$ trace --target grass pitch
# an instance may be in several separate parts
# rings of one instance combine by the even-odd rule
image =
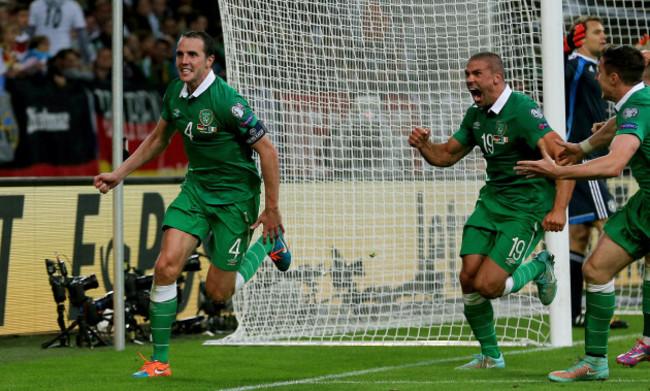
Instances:
[[[640,316],[621,316],[631,326],[627,329],[615,329],[610,332],[610,379],[605,382],[588,382],[559,385],[546,380],[549,371],[570,367],[583,352],[583,329],[573,328],[575,346],[560,349],[533,347],[503,347],[507,368],[502,370],[456,371],[455,367],[469,361],[472,353],[478,353],[478,347],[390,347],[234,346],[202,346],[203,340],[215,338],[201,335],[183,335],[173,339],[170,351],[171,377],[145,379],[129,377],[143,365],[138,350],[148,357],[152,352],[151,344],[139,345],[127,343],[125,350],[118,352],[113,347],[83,348],[74,347],[41,349],[41,344],[52,336],[0,337],[0,390],[232,390],[355,390],[461,390],[490,389],[546,390],[561,387],[574,390],[650,390],[650,362],[643,362],[634,368],[625,368],[615,363],[615,356],[630,349],[641,334],[642,320]]]

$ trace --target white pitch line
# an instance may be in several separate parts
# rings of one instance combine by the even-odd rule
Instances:
[[[425,361],[394,366],[387,366],[355,371],[296,380],[255,385],[217,390],[220,391],[244,391],[295,385],[302,384],[307,384],[320,383],[342,378],[380,372],[425,366],[449,362],[459,361],[471,359],[471,356],[460,357]],[[543,347],[507,352],[508,355],[511,355],[559,349],[559,347]],[[611,337],[609,341],[632,337],[630,335]],[[575,341],[572,346],[584,343],[584,341]],[[513,380],[509,380],[511,383]]]

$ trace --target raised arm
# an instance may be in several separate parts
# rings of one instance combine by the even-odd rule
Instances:
[[[431,165],[441,167],[448,167],[453,165],[469,153],[473,148],[473,146],[466,146],[460,143],[457,139],[452,136],[446,143],[439,144],[433,143],[429,141],[430,129],[426,128],[416,127],[409,137],[409,144],[420,151],[425,160]]]
[[[255,230],[261,223],[263,227],[262,235],[264,244],[268,237],[275,238],[279,237],[279,231],[285,232],[279,207],[279,185],[280,181],[278,153],[267,134],[251,146],[260,155],[260,162],[265,190],[265,208],[251,228]]]
[[[110,173],[104,173],[97,175],[94,179],[94,185],[100,192],[105,194],[120,183],[124,178],[137,169],[155,158],[168,146],[175,131],[174,129],[170,127],[166,121],[161,118],[152,132],[129,158],[120,165],[117,169]]]

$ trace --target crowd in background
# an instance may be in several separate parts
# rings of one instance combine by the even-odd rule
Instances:
[[[0,0],[0,73],[2,82],[25,78],[42,77],[60,83],[70,79],[110,84],[112,64],[112,0]],[[204,30],[214,37],[219,51],[214,68],[216,74],[225,78],[225,57],[218,5],[217,1],[179,0],[124,0],[123,7],[124,34],[123,43],[124,69],[124,84],[139,88],[153,88],[163,93],[169,81],[177,76],[175,64],[175,46],[181,32],[191,30]]]

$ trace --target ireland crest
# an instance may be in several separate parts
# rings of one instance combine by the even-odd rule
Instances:
[[[208,109],[204,109],[202,110],[201,110],[199,115],[200,123],[205,126],[207,126],[211,124],[213,120],[214,117],[212,111]]]

